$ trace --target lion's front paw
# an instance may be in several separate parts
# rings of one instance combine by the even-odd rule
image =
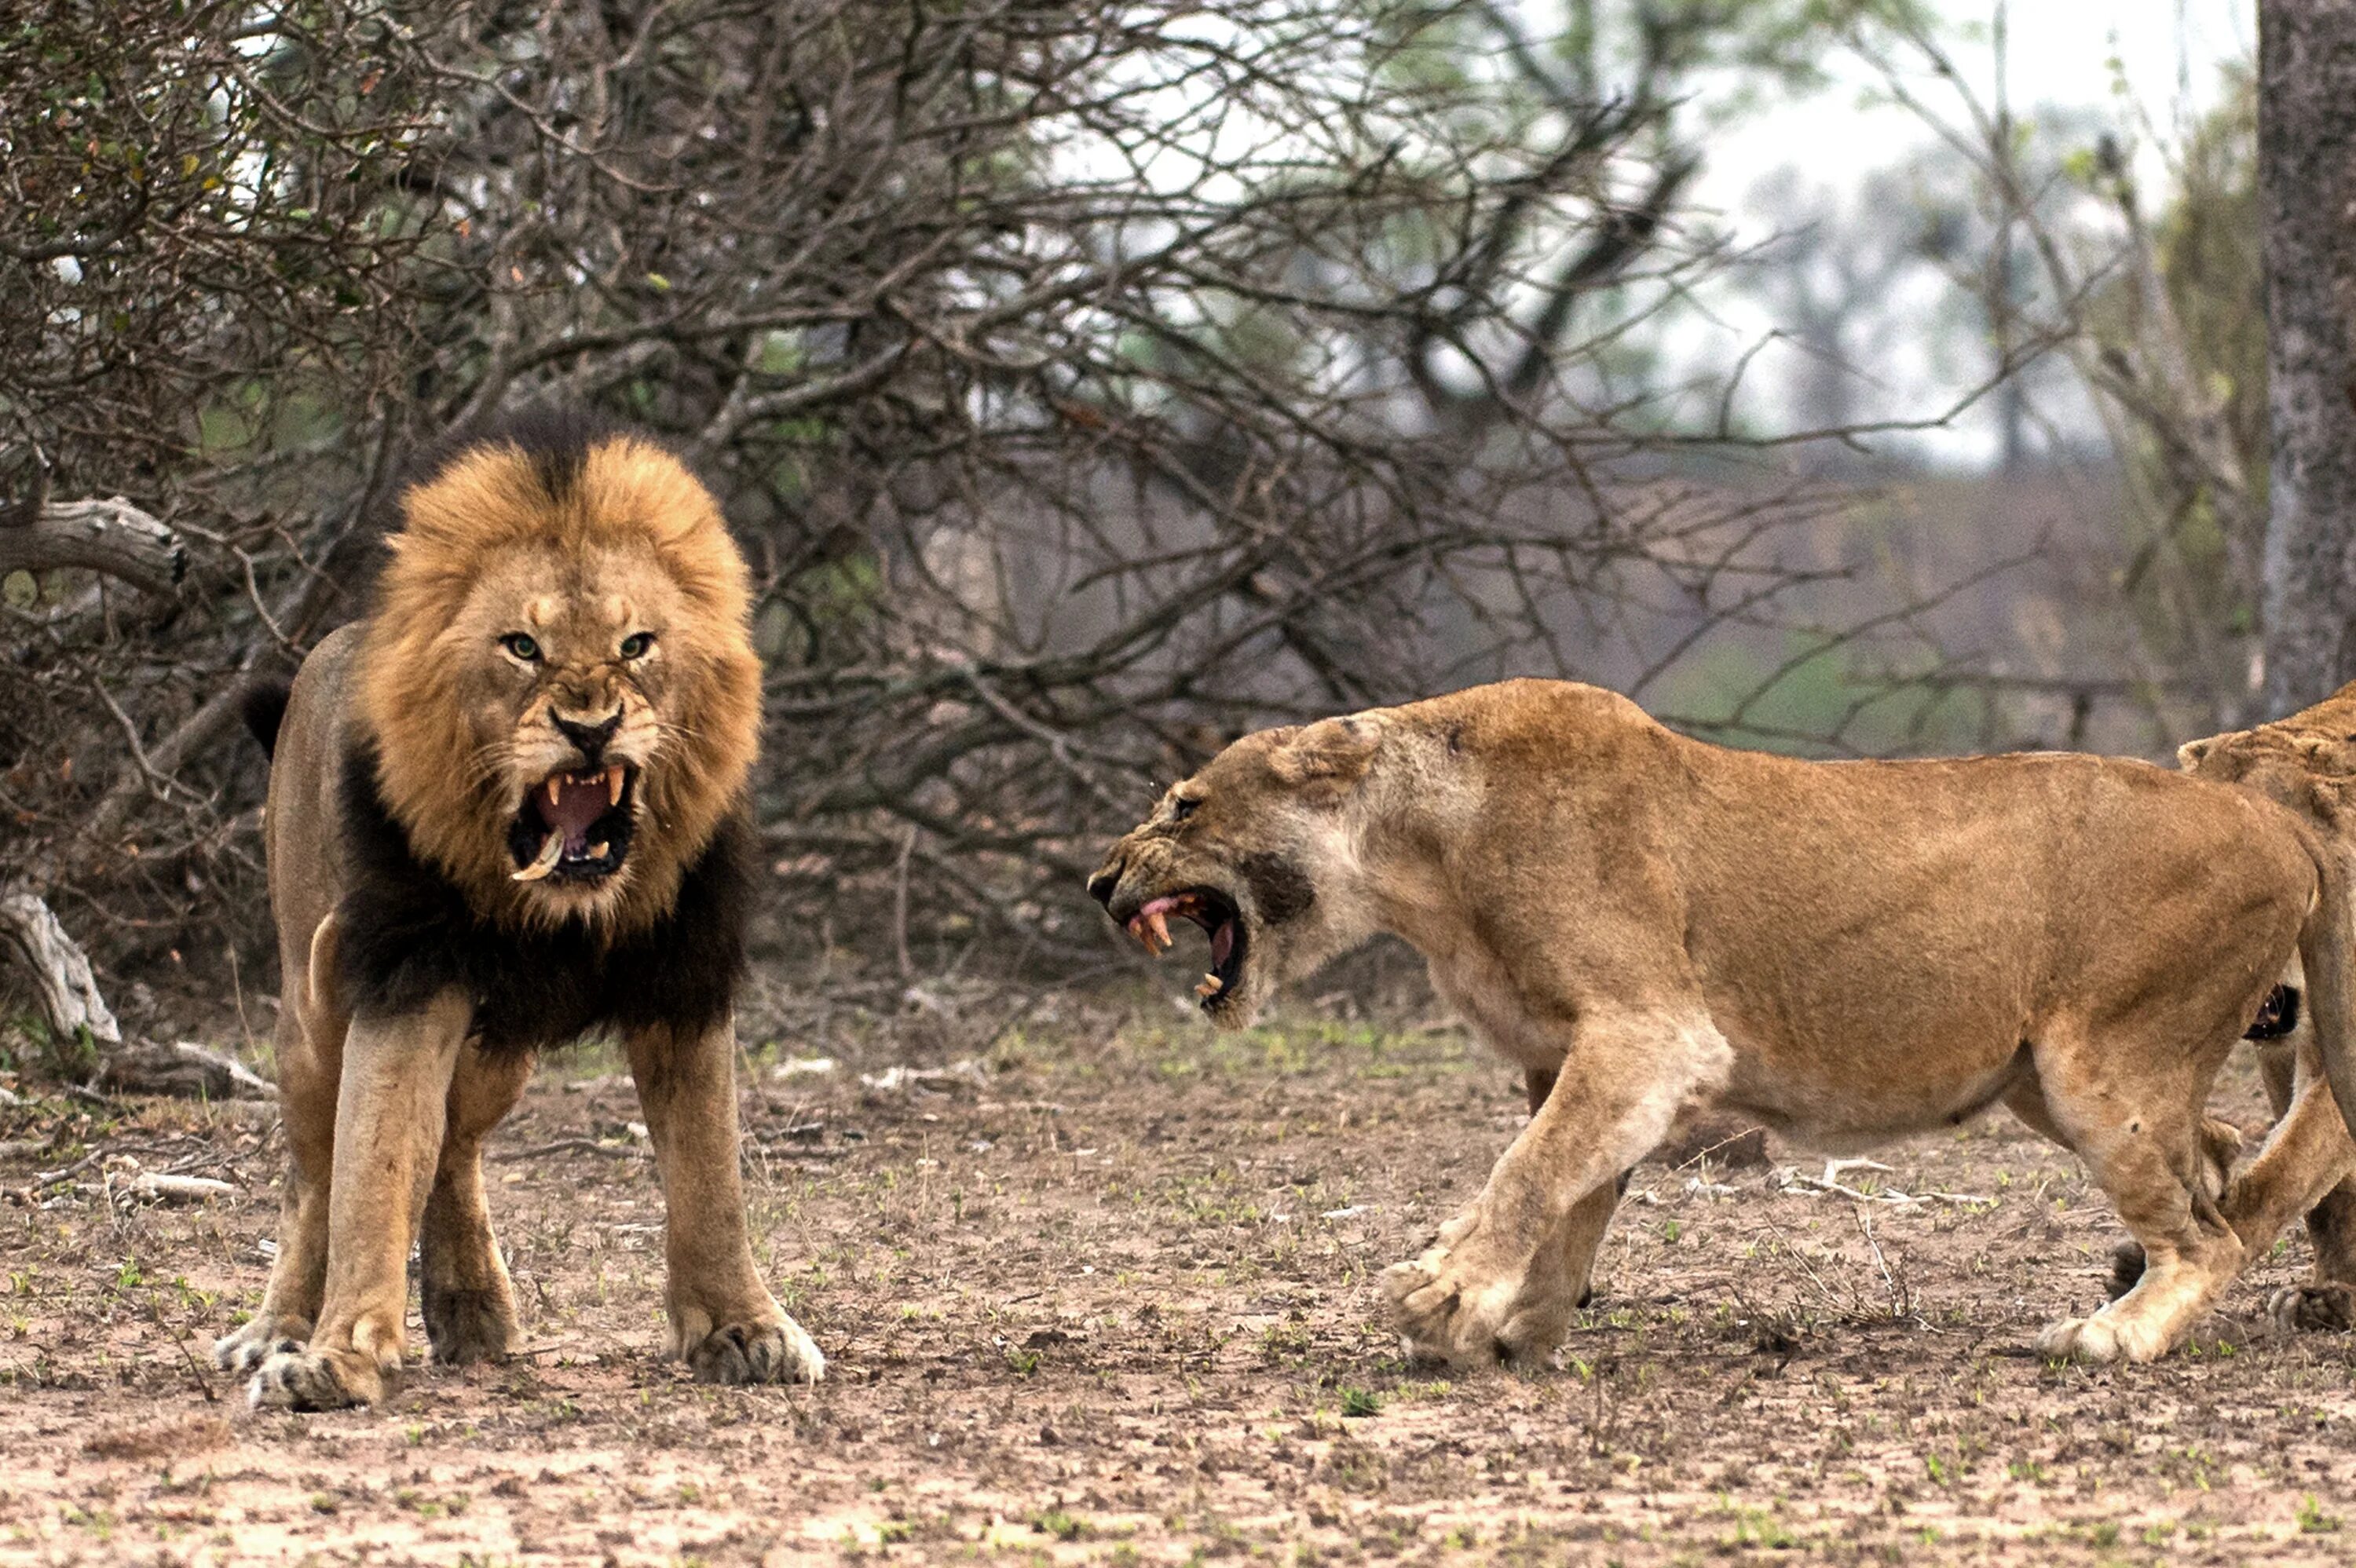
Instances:
[[[215,1341],[212,1351],[216,1363],[223,1370],[240,1375],[251,1374],[273,1353],[300,1350],[311,1337],[312,1326],[306,1319],[262,1314]]]
[[[683,1355],[697,1381],[734,1385],[819,1382],[824,1375],[825,1360],[811,1338],[790,1317],[780,1313],[774,1321],[727,1324],[713,1328],[687,1348]]]
[[[248,1384],[248,1399],[252,1409],[281,1408],[300,1412],[325,1411],[380,1403],[397,1382],[399,1366],[386,1367],[355,1351],[328,1351],[299,1349],[274,1351],[261,1362]]]
[[[1534,1364],[1549,1361],[1568,1332],[1575,1307],[1568,1292],[1547,1290],[1527,1270],[1494,1270],[1478,1265],[1469,1248],[1451,1245],[1449,1230],[1416,1260],[1393,1264],[1382,1274],[1408,1358],[1469,1367],[1500,1362]],[[1454,1227],[1454,1240],[1462,1242],[1474,1228]]]
[[[504,1360],[520,1331],[512,1295],[504,1288],[481,1290],[439,1289],[429,1286],[423,1293],[423,1313],[433,1360],[442,1365],[458,1366],[484,1360]]]
[[[2356,1327],[2356,1287],[2338,1282],[2321,1281],[2280,1289],[2270,1298],[2266,1311],[2278,1331],[2288,1333],[2303,1331],[2346,1331]]]
[[[2062,1319],[2048,1326],[2039,1336],[2035,1346],[2040,1354],[2053,1360],[2072,1360],[2092,1365],[2104,1365],[2126,1361],[2138,1362],[2155,1360],[2169,1349],[2165,1339],[2158,1340],[2142,1325],[2120,1314],[2107,1310],[2084,1317]]]

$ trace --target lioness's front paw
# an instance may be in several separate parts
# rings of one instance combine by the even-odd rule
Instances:
[[[434,1361],[455,1367],[480,1360],[504,1360],[520,1330],[511,1294],[505,1289],[479,1290],[438,1289],[429,1286],[422,1292],[423,1314]]]
[[[727,1324],[713,1328],[686,1349],[685,1358],[697,1381],[734,1385],[819,1382],[824,1375],[825,1360],[813,1340],[792,1318],[780,1314],[775,1321]]]
[[[2268,1301],[2267,1313],[2278,1331],[2287,1334],[2303,1331],[2346,1331],[2356,1327],[2356,1288],[2340,1282],[2321,1281],[2277,1290]]]
[[[218,1339],[211,1349],[216,1362],[222,1370],[241,1375],[252,1373],[268,1356],[277,1352],[300,1350],[312,1335],[312,1325],[306,1319],[262,1314]]]
[[[253,1409],[280,1408],[301,1412],[325,1411],[380,1403],[398,1381],[398,1364],[388,1368],[357,1352],[297,1349],[275,1351],[262,1360],[248,1384],[248,1401]]]
[[[2040,1354],[2051,1360],[2104,1365],[2125,1361],[2141,1362],[2155,1360],[2169,1348],[2165,1341],[2155,1342],[2152,1333],[2130,1318],[2108,1310],[2084,1317],[2062,1319],[2048,1326],[2040,1333],[2035,1346]]]
[[[1468,1367],[1502,1362],[1534,1364],[1549,1360],[1568,1332],[1574,1309],[1566,1293],[1533,1290],[1527,1269],[1491,1275],[1442,1240],[1414,1260],[1391,1265],[1381,1277],[1391,1299],[1408,1358]]]

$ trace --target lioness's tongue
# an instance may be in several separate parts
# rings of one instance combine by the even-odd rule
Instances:
[[[1214,969],[1224,966],[1233,951],[1236,939],[1235,921],[1229,919],[1221,923],[1210,934],[1210,951]]]

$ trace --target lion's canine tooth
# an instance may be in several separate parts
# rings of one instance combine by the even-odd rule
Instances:
[[[601,841],[590,847],[588,853],[588,858],[594,859],[603,859],[606,855],[610,846],[605,842]]]
[[[562,851],[565,836],[561,828],[551,830],[534,860],[528,866],[511,874],[511,880],[529,881],[543,879],[552,871]]]
[[[1224,984],[1215,974],[1205,972],[1202,980],[1194,988],[1195,994],[1207,999],[1218,994],[1224,987]]]
[[[552,808],[559,804],[561,790],[561,781],[558,775],[551,775],[545,782],[545,791],[549,804]]]
[[[1147,917],[1149,927],[1155,943],[1156,950],[1165,950],[1173,945],[1175,942],[1167,930],[1165,914],[1160,911],[1155,911]]]
[[[609,806],[617,806],[621,799],[624,786],[624,769],[616,764],[606,771],[605,779],[609,799]]]

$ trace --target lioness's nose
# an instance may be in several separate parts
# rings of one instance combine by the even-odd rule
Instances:
[[[558,731],[580,749],[588,763],[594,767],[601,762],[603,750],[618,730],[622,716],[618,709],[602,721],[589,722],[574,720],[552,712],[552,720]]]
[[[1119,862],[1099,869],[1088,879],[1087,886],[1090,895],[1108,908],[1125,866],[1125,862]]]

